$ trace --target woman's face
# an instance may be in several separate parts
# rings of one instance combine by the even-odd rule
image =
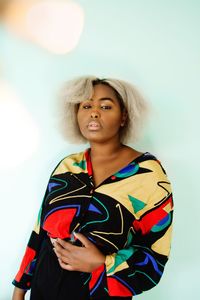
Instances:
[[[119,133],[120,127],[124,124],[126,117],[125,112],[122,112],[120,106],[119,101],[116,96],[114,90],[110,87],[106,85],[102,84],[96,84],[93,89],[93,94],[91,99],[87,99],[81,103],[80,103],[77,115],[77,119],[80,130],[83,136],[90,142],[98,142],[102,143],[114,140],[119,140]]]

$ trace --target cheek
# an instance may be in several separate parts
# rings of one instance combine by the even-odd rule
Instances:
[[[80,113],[78,111],[76,118],[79,128],[80,127],[82,122],[82,118]]]
[[[81,132],[84,130],[86,122],[83,114],[79,112],[77,114],[77,123],[79,128]]]
[[[107,121],[108,127],[113,128],[113,129],[116,128],[116,129],[119,128],[122,120],[120,115],[114,115],[109,117],[108,116]]]

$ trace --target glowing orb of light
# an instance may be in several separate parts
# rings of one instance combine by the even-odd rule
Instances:
[[[4,20],[6,25],[17,34],[20,34],[51,52],[58,54],[64,54],[70,52],[77,46],[83,29],[84,21],[84,12],[80,5],[70,0],[45,0],[47,1],[31,0],[27,1],[23,0],[13,0],[7,10]]]
[[[5,82],[0,81],[0,139],[1,143],[0,152],[0,169],[4,170],[16,167],[29,158],[35,152],[38,147],[39,141],[39,131],[30,114],[17,96],[8,84]]]
[[[84,18],[83,12],[79,5],[74,3],[70,1],[66,2],[61,2],[45,1],[45,2],[36,4],[31,8],[27,14],[27,20],[28,30],[36,42],[45,48],[55,53],[62,54],[66,53],[70,51],[75,48],[78,43],[81,33],[83,28]]]

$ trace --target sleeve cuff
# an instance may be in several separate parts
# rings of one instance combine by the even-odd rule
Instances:
[[[18,282],[15,280],[13,280],[12,283],[13,285],[25,291],[26,293],[29,289],[30,291],[30,287],[24,287],[24,285],[19,282]]]

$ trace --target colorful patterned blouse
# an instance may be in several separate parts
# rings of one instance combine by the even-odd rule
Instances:
[[[73,231],[82,233],[95,244],[106,256],[105,264],[101,266],[90,274],[88,278],[91,300],[109,295],[114,296],[131,297],[150,289],[158,283],[163,273],[170,249],[173,203],[170,183],[163,168],[160,163],[154,156],[147,152],[135,159],[116,173],[106,179],[98,186],[94,188],[92,176],[92,168],[89,148],[86,151],[68,156],[60,162],[51,175],[35,227],[31,235],[22,263],[13,283],[17,287],[27,290],[31,288],[31,281],[37,262],[37,258],[42,244],[45,239],[50,237],[70,240],[73,236]]]

